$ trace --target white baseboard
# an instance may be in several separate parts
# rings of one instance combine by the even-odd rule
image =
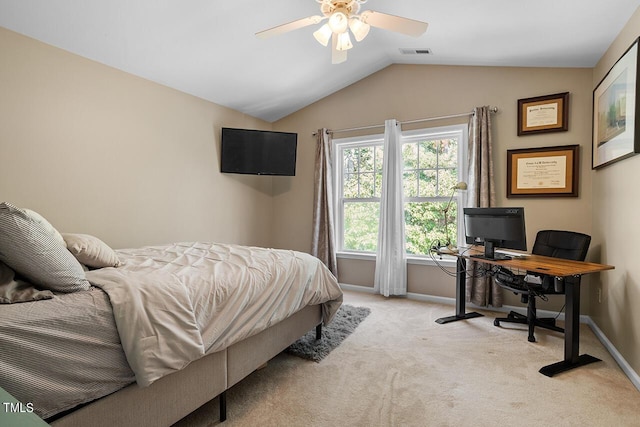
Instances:
[[[628,363],[593,320],[587,316],[588,319],[586,323],[589,325],[594,333],[609,352],[620,367],[637,389],[640,390],[640,376]]]
[[[339,283],[339,286],[344,290],[359,292],[373,294],[375,293],[374,289],[371,287],[356,285],[347,284],[343,283]]]
[[[420,301],[446,304],[455,306],[455,298],[434,296],[417,293],[407,293],[406,298]],[[526,307],[518,306],[503,306],[499,308],[477,306],[472,303],[466,303],[467,306],[473,309],[478,309],[497,312],[503,312],[507,313],[511,311],[519,311],[526,315]],[[340,283],[341,288],[345,290],[374,294],[375,292],[372,287]],[[564,321],[565,317],[564,312],[560,313],[546,310],[536,310],[545,317],[556,317],[560,320]],[[580,318],[581,323],[589,323],[588,320],[590,320],[589,316],[581,315]]]
[[[588,325],[599,340],[611,355],[636,388],[640,391],[640,375],[632,368],[590,316],[584,315],[580,315],[580,322]],[[408,293],[406,298],[421,301],[445,304],[455,306],[456,301],[455,298],[441,297],[415,293]],[[499,308],[489,307],[481,307],[471,303],[467,303],[466,306],[472,309],[479,309],[488,311],[501,312],[517,311],[525,314],[526,307],[504,306]],[[370,287],[340,283],[340,287],[345,290],[375,294],[374,288]],[[564,314],[546,310],[537,310],[539,314],[545,317],[556,317],[560,320],[565,320]]]

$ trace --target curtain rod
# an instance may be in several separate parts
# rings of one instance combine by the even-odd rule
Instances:
[[[442,116],[399,122],[399,124],[410,124],[438,120],[467,116],[473,115],[475,111],[471,111],[471,112]],[[333,130],[327,130],[327,132],[332,134],[353,131],[371,129],[384,127],[386,125],[382,124],[380,125],[372,125],[360,127],[347,128],[343,129]],[[490,107],[490,112],[494,113],[498,113],[498,107]],[[317,132],[313,132],[313,136],[317,136]]]

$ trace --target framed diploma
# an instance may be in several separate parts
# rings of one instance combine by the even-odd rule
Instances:
[[[518,136],[540,133],[564,131],[568,130],[568,107],[569,92],[522,99],[518,99]]]
[[[592,169],[596,169],[634,155],[640,152],[640,133],[637,101],[640,96],[640,88],[637,82],[637,75],[640,64],[638,49],[638,38],[614,65],[593,92],[593,123]]]
[[[579,145],[549,147],[511,150],[507,150],[507,197],[578,197],[579,159]]]

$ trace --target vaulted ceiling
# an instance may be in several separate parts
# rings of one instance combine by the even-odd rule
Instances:
[[[188,0],[0,0],[0,26],[96,61],[268,121],[274,121],[300,109],[393,63],[496,66],[571,67],[593,67],[640,4],[640,0],[385,0],[369,0],[361,8],[428,22],[426,34],[416,38],[373,27],[368,36],[348,51],[348,61],[332,65],[330,47],[322,47],[311,34],[322,24],[310,26],[264,40],[257,38],[254,33],[285,23],[320,13],[317,0]],[[403,54],[401,49],[429,49],[431,55]]]

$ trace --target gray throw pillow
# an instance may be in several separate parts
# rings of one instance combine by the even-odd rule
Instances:
[[[25,302],[29,302],[53,298],[54,294],[49,290],[40,290],[35,288],[29,283],[15,279],[15,273],[8,267],[4,263],[0,262],[0,304],[11,304]]]
[[[86,279],[84,270],[77,260],[48,228],[43,226],[41,221],[35,221],[27,212],[3,201],[0,205],[0,259],[18,274],[37,286],[54,291],[63,292],[72,292],[89,289],[90,285]]]

